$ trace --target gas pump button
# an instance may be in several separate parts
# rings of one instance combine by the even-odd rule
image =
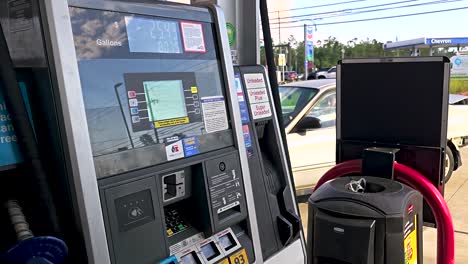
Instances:
[[[220,172],[221,171],[225,171],[226,169],[226,164],[224,162],[220,162],[219,165]]]

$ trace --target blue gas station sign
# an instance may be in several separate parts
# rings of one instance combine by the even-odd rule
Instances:
[[[313,40],[313,29],[308,27],[306,30],[306,44],[305,42],[306,48],[306,55],[307,61],[314,61],[314,57]]]
[[[307,60],[310,61],[314,61],[314,54],[313,45],[307,45]]]
[[[468,45],[468,38],[427,38],[425,44],[428,45],[444,45],[448,46],[452,45],[456,46],[457,45]]]

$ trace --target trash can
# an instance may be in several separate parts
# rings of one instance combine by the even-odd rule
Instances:
[[[403,184],[389,179],[374,177],[358,177],[354,176],[338,178],[324,184],[309,197],[308,237],[308,264],[422,264],[422,195],[417,191]]]

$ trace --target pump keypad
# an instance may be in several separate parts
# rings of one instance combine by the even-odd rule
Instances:
[[[166,227],[167,236],[170,237],[187,229],[190,227],[187,222],[183,219],[183,217],[177,209],[173,208],[171,209],[166,209],[165,213],[165,217]]]

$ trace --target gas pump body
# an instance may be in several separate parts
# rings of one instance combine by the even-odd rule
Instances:
[[[280,132],[281,126],[278,122],[272,97],[270,85],[264,67],[259,65],[251,66],[235,66],[235,81],[240,110],[249,167],[252,176],[252,183],[255,187],[254,198],[263,256],[266,263],[304,263],[306,258],[301,251],[305,248],[304,237],[301,230],[301,221],[299,217],[297,203],[295,199],[294,186],[285,157],[286,155]],[[278,256],[279,250],[284,252]]]
[[[61,235],[70,247],[70,263],[219,263],[263,263],[262,248],[268,248],[273,263],[282,263],[294,256],[297,263],[305,263],[304,244],[290,179],[285,172],[284,149],[277,146],[270,149],[278,154],[270,153],[281,165],[274,169],[280,174],[269,182],[254,182],[240,111],[224,18],[219,7],[196,7],[171,3],[71,0],[67,2],[44,0],[16,8],[31,13],[30,26],[20,31],[10,30],[7,37],[15,66],[28,68],[35,82],[33,118],[46,169],[55,187],[54,197],[60,197],[58,208],[62,225],[67,227]],[[256,208],[273,208],[275,203],[278,211],[271,209],[269,215],[275,218],[275,223],[269,226],[275,246],[263,247],[258,234],[257,215]],[[268,184],[277,184],[282,192],[280,201],[255,200],[253,188],[266,189]],[[278,137],[279,126],[273,111],[264,122],[272,124],[273,138]],[[17,22],[11,12],[4,15],[3,26],[15,28]],[[36,40],[37,48],[29,50],[31,44],[21,39]],[[268,80],[264,77],[264,88],[269,90]],[[252,140],[257,142],[256,134],[252,134]]]

